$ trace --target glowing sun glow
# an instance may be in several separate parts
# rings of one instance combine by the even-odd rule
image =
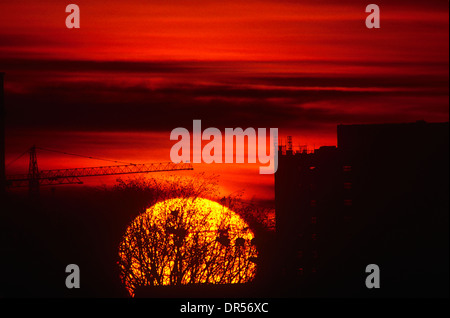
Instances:
[[[121,278],[130,294],[134,296],[135,289],[140,286],[178,285],[191,284],[230,284],[250,282],[256,274],[256,261],[257,252],[253,242],[254,235],[244,220],[236,213],[216,202],[201,198],[176,198],[157,203],[136,218],[127,229],[119,248],[119,264],[121,272]]]

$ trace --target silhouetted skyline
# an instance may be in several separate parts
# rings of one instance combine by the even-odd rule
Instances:
[[[428,123],[420,121],[415,123],[364,125],[341,125],[337,127],[338,147],[322,147],[309,153],[280,148],[279,170],[275,176],[277,240],[278,256],[280,264],[280,276],[286,285],[286,296],[291,295],[337,297],[448,297],[449,267],[448,190],[449,186],[448,171],[449,123]],[[381,268],[383,287],[378,291],[369,290],[364,286],[365,267],[370,264],[376,264]]]

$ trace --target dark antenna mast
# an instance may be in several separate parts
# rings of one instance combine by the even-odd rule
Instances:
[[[36,148],[34,145],[30,148],[29,155],[30,155],[29,164],[28,176],[29,182],[29,190],[30,196],[35,197],[39,196],[39,172],[36,153]]]

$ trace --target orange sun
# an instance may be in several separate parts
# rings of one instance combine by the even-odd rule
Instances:
[[[119,264],[121,272],[121,278],[130,294],[134,297],[134,292],[137,287],[148,286],[198,284],[227,284],[244,283],[252,280],[256,273],[256,266],[255,261],[257,254],[256,248],[253,243],[254,234],[243,219],[236,213],[214,201],[201,198],[177,198],[160,202],[149,208],[135,219],[127,229],[119,248]]]

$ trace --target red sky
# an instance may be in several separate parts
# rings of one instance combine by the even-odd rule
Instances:
[[[43,147],[133,162],[169,161],[170,131],[178,126],[192,129],[192,119],[201,119],[205,127],[278,127],[280,136],[294,135],[294,144],[336,145],[336,124],[448,120],[448,87],[449,21],[448,0],[419,1],[394,0],[377,2],[381,10],[381,29],[366,29],[365,24],[367,2],[355,0],[329,1],[259,0],[243,1],[183,0],[76,1],[81,10],[81,29],[66,29],[65,6],[71,2],[23,0],[0,4],[0,70],[6,72],[7,142],[7,163],[34,143]],[[257,167],[215,165],[196,169],[220,172],[225,192],[245,189],[248,197],[273,198],[273,177],[259,176]],[[47,169],[69,166],[90,166],[102,163],[41,154],[40,167]],[[8,168],[20,170],[26,162]]]

